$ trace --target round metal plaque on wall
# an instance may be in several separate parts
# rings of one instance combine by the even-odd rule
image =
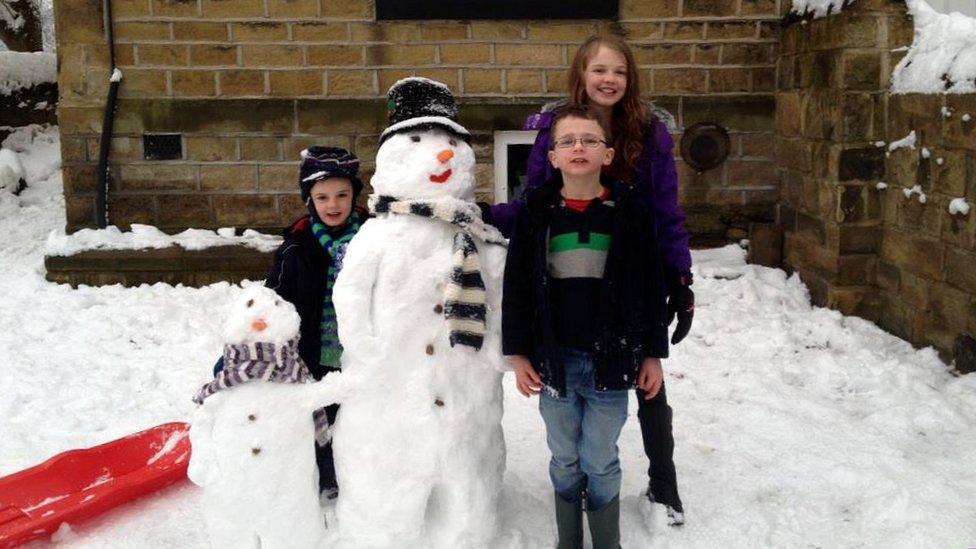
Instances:
[[[719,124],[708,122],[699,122],[686,129],[681,140],[681,155],[687,164],[697,171],[702,172],[712,169],[722,164],[728,156],[730,151],[730,142],[727,130]]]

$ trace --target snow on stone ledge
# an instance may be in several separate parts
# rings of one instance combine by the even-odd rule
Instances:
[[[853,0],[849,0],[845,2],[845,0],[792,0],[792,6],[791,11],[801,15],[812,12],[814,18],[819,18],[838,13],[845,5],[853,2]]]
[[[52,53],[38,52],[22,52],[0,51],[0,94],[7,95],[18,89],[27,88],[43,83],[54,83],[57,79],[56,55]]]
[[[923,0],[908,0],[908,8],[914,19],[915,31],[913,43],[906,55],[894,69],[891,89],[893,93],[976,93],[976,23],[976,19],[957,12],[949,14],[938,13]]]
[[[104,229],[83,229],[69,235],[58,231],[53,231],[49,234],[45,248],[45,256],[68,256],[88,250],[127,250],[152,248],[157,249],[170,247],[176,245],[188,250],[200,250],[217,246],[242,245],[265,252],[273,251],[282,243],[282,237],[268,235],[249,229],[244,231],[243,236],[235,236],[232,228],[227,228],[214,231],[199,229],[188,229],[176,235],[169,235],[152,226],[136,224],[132,224],[130,232],[122,232],[115,226],[110,226]]]

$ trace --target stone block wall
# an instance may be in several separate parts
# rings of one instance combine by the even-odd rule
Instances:
[[[788,0],[621,0],[618,21],[484,21],[376,22],[372,0],[114,0],[113,11],[117,63],[124,75],[112,146],[110,216],[114,224],[151,223],[167,230],[233,225],[266,228],[280,227],[302,210],[294,191],[298,151],[311,143],[332,143],[350,148],[363,159],[367,177],[384,119],[386,89],[397,79],[414,74],[445,81],[461,99],[462,122],[475,132],[481,198],[492,199],[492,131],[520,129],[522,118],[544,102],[566,94],[566,68],[579,42],[596,32],[622,33],[634,47],[645,92],[675,115],[680,129],[699,121],[719,122],[731,130],[734,154],[722,168],[698,175],[681,165],[683,194],[693,231],[720,235],[754,217],[770,217],[779,190],[772,156],[774,97],[778,18]],[[69,231],[94,224],[94,168],[109,73],[101,0],[79,0],[56,5],[64,176]],[[173,132],[183,134],[182,158],[166,162],[142,160],[142,134]]]
[[[976,95],[890,95],[890,74],[912,40],[913,24],[904,3],[893,0],[863,0],[846,7],[841,13],[815,20],[794,21],[783,29],[782,53],[778,61],[777,144],[782,191],[777,220],[784,229],[784,256],[788,267],[797,271],[809,288],[814,303],[873,320],[887,330],[918,345],[933,345],[945,360],[971,355],[976,345],[976,278],[972,266],[976,264],[976,210],[965,216],[948,214],[948,202],[962,196],[972,203],[976,197]],[[914,129],[918,145],[889,151],[886,145],[907,136]],[[918,193],[905,194],[917,184],[926,196],[923,204]]]

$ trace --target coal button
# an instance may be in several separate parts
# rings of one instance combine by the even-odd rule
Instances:
[[[428,344],[426,348],[426,354],[429,355],[433,355],[434,353],[434,348],[432,344]]]
[[[438,304],[434,306],[433,311],[438,314],[441,314],[443,311],[443,306],[440,304]]]

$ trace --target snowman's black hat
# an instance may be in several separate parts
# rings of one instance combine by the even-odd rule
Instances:
[[[398,81],[389,89],[387,107],[389,126],[380,136],[380,144],[391,136],[398,133],[436,128],[443,129],[467,141],[470,141],[470,134],[464,127],[457,123],[457,106],[449,88],[440,82],[420,77],[410,77]]]

